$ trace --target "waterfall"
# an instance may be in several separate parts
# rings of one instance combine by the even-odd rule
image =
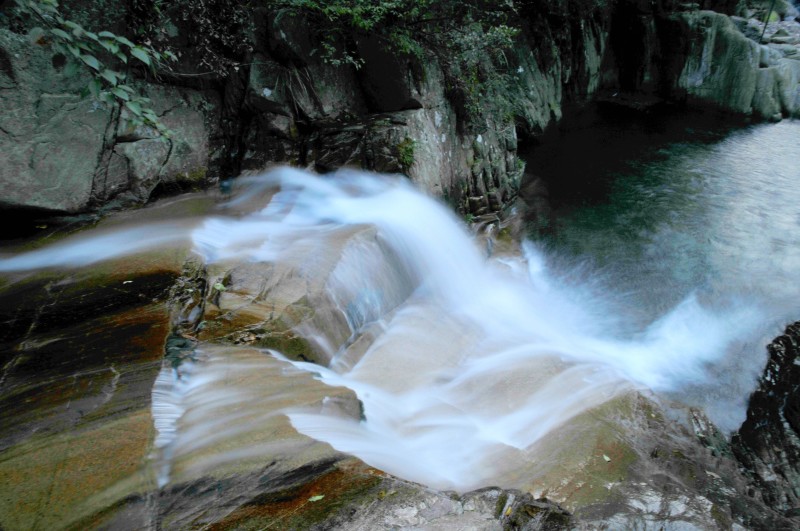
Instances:
[[[351,341],[335,346],[331,367],[281,359],[315,375],[324,384],[352,389],[363,404],[364,420],[328,416],[314,411],[290,410],[288,414],[295,429],[390,473],[436,487],[458,489],[486,485],[515,464],[508,456],[528,450],[571,418],[635,388],[677,393],[686,386],[715,385],[710,367],[722,364],[756,334],[764,316],[757,305],[742,304],[708,307],[695,293],[643,329],[629,333],[608,310],[614,305],[595,290],[564,280],[581,276],[548,270],[546,255],[532,243],[525,243],[523,256],[487,260],[464,226],[445,206],[419,192],[408,180],[348,171],[319,177],[298,170],[283,169],[245,183],[251,188],[233,206],[246,203],[268,190],[279,190],[264,207],[241,218],[211,218],[192,233],[196,251],[209,260],[283,260],[302,242],[310,260],[326,249],[337,231],[364,224],[376,229],[377,239],[347,247],[324,289],[347,318]],[[351,349],[352,340],[368,331],[368,348]]]
[[[397,476],[440,488],[467,489],[497,482],[503,474],[512,473],[517,461],[570,420],[625,393],[643,389],[680,395],[686,387],[701,391],[719,385],[716,375],[746,353],[760,336],[766,317],[760,306],[744,300],[710,301],[695,292],[657,319],[631,331],[615,294],[607,292],[585,265],[556,269],[545,251],[528,241],[518,256],[486,257],[465,226],[446,206],[425,195],[405,178],[344,171],[322,176],[283,167],[263,176],[241,179],[240,192],[217,213],[191,224],[126,228],[97,236],[89,232],[49,247],[0,260],[0,272],[59,266],[73,267],[187,239],[208,263],[275,262],[302,257],[296,267],[312,270],[316,260],[337,260],[322,288],[347,327],[342,344],[327,344],[331,361],[328,367],[286,359],[280,352],[268,351],[280,363],[309,373],[328,386],[350,388],[363,405],[363,419],[298,408],[283,409],[296,430]],[[171,369],[162,370],[153,393],[153,411],[157,421],[160,483],[167,481],[170,454],[182,452],[180,431],[185,402],[201,396],[203,380],[222,381],[203,374],[203,362],[198,362],[186,376],[196,382],[177,381]],[[372,229],[375,238],[348,238],[358,226]],[[326,334],[310,323],[299,331],[309,338]],[[333,259],[325,254],[344,238],[346,245]],[[247,391],[238,389],[235,399],[247,404]],[[192,433],[203,432],[202,425],[194,425]],[[214,441],[225,435],[215,431]]]

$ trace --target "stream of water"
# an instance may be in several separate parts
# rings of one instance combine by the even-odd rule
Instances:
[[[0,271],[82,265],[144,247],[189,239],[206,262],[277,262],[303,254],[299,276],[337,247],[336,264],[322,288],[346,320],[348,340],[341,344],[318,343],[332,361],[328,367],[288,360],[274,350],[267,354],[330,385],[351,388],[364,406],[361,420],[304,409],[285,410],[295,429],[400,477],[440,488],[465,489],[495,483],[517,465],[509,456],[525,453],[570,419],[631,389],[647,389],[704,407],[723,428],[732,430],[743,417],[745,401],[764,363],[763,342],[798,311],[800,258],[800,173],[800,123],[787,122],[739,130],[715,142],[662,146],[654,157],[643,157],[616,180],[606,198],[577,208],[567,205],[557,236],[549,242],[525,242],[521,256],[487,257],[463,223],[448,208],[421,193],[405,179],[347,171],[321,177],[288,168],[240,181],[241,192],[219,214],[199,220],[191,227],[163,224],[95,236],[89,233],[51,247],[0,260]],[[181,399],[160,376],[153,410],[162,431],[157,444],[166,448],[179,428],[180,406],[161,402]],[[377,237],[333,245],[358,226],[374,227]],[[307,338],[327,331],[304,329]],[[190,373],[203,375],[199,364]]]

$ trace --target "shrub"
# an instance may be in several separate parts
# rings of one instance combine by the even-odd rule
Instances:
[[[92,32],[75,22],[64,18],[59,11],[58,0],[15,0],[17,12],[21,17],[29,19],[32,29],[28,32],[33,41],[41,45],[51,45],[54,51],[72,59],[67,68],[77,69],[80,64],[87,69],[92,76],[85,90],[101,102],[109,104],[119,103],[129,112],[133,125],[148,125],[164,136],[169,136],[169,131],[160,121],[155,113],[149,106],[151,100],[140,95],[127,83],[129,71],[134,62],[153,71],[159,63],[176,59],[171,52],[160,52],[146,45],[136,44],[125,37],[108,31]]]

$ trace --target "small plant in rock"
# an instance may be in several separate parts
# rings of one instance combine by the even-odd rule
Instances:
[[[407,136],[404,140],[397,145],[397,157],[403,171],[408,171],[414,163],[415,157],[415,152],[416,142]]]
[[[90,72],[91,78],[86,88],[86,93],[107,104],[119,104],[128,111],[130,122],[134,125],[145,125],[153,128],[164,137],[168,137],[170,132],[151,108],[149,99],[139,94],[128,83],[130,70],[134,62],[154,72],[159,64],[176,59],[171,52],[160,52],[146,45],[134,43],[125,37],[117,35],[109,31],[92,32],[75,22],[64,18],[59,11],[58,0],[15,0],[18,14],[29,19],[34,26],[29,32],[31,39],[41,45],[51,45],[54,51],[73,60],[66,65],[68,69],[74,71],[82,65]]]

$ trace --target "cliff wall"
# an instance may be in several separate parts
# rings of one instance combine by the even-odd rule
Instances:
[[[201,187],[277,164],[292,164],[324,172],[347,164],[380,172],[401,172],[464,214],[479,215],[498,210],[516,195],[525,166],[516,156],[518,135],[536,135],[561,117],[563,105],[583,102],[598,95],[624,103],[639,98],[715,107],[763,120],[796,115],[800,106],[800,58],[796,36],[773,26],[766,46],[756,43],[755,22],[697,8],[708,7],[733,12],[732,2],[706,2],[701,6],[670,1],[530,0],[515,3],[517,34],[508,50],[485,49],[469,69],[454,69],[445,50],[426,50],[418,56],[391,52],[370,34],[351,36],[361,67],[323,59],[319,39],[308,31],[309,22],[295,13],[252,8],[231,32],[239,31],[247,47],[225,41],[226,67],[209,68],[199,51],[209,37],[198,40],[204,25],[176,8],[162,14],[156,45],[175,50],[179,61],[167,71],[141,76],[134,86],[153,101],[154,112],[173,133],[166,141],[149,128],[132,125],[125,111],[79,95],[87,80],[87,71],[76,70],[43,39],[32,39],[29,26],[7,23],[0,30],[0,98],[5,111],[0,119],[0,147],[5,159],[0,168],[0,204],[7,209],[33,209],[47,216],[134,206],[160,194]],[[136,1],[113,9],[98,0],[69,2],[63,9],[89,27],[107,27],[124,34],[137,19]]]

